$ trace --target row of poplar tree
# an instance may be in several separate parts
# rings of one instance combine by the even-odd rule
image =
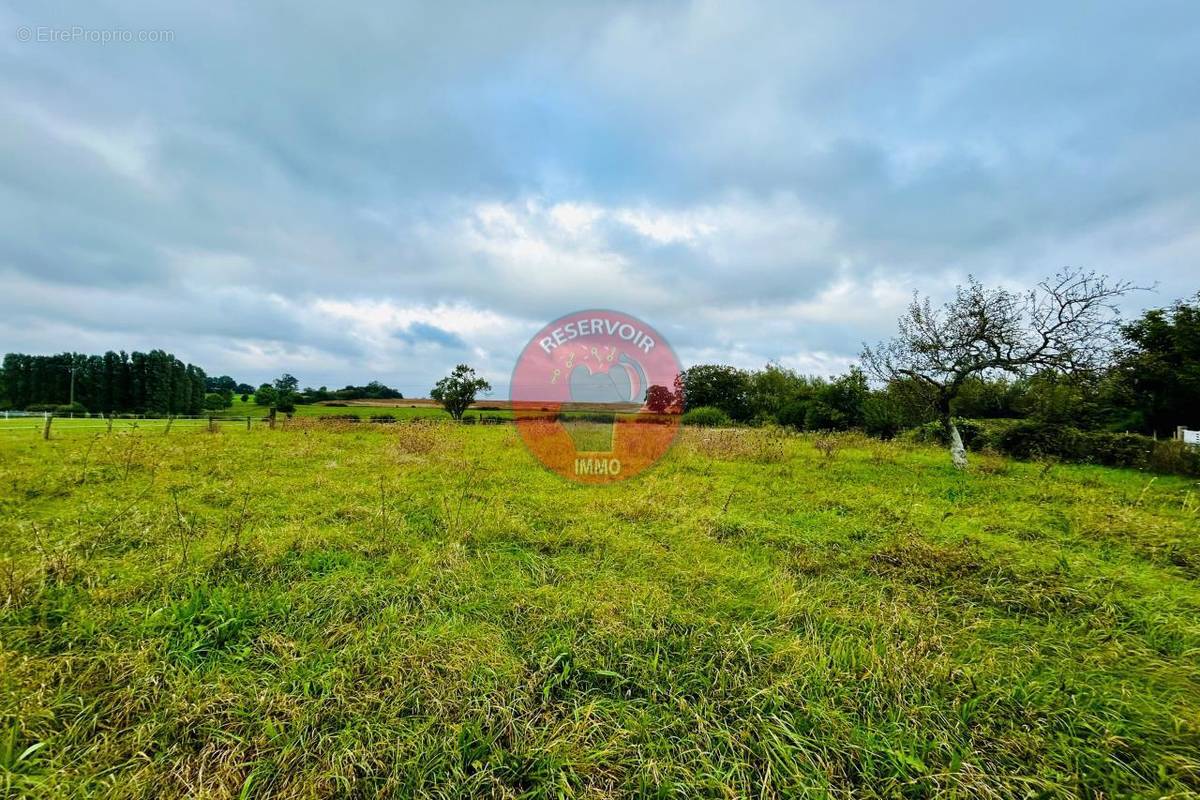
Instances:
[[[206,393],[205,372],[197,366],[186,364],[170,353],[160,350],[147,352],[108,352],[102,355],[87,355],[71,353],[43,356],[10,353],[5,356],[0,371],[0,406],[14,409],[47,410],[71,405],[73,372],[75,410],[96,413],[200,414],[203,409]]]

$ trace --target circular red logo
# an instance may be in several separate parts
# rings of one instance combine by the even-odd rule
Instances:
[[[567,478],[584,483],[606,483],[632,477],[655,463],[667,452],[677,433],[682,402],[676,385],[682,369],[672,348],[654,328],[631,315],[609,310],[583,310],[564,316],[544,326],[526,345],[518,359],[510,386],[510,399],[518,429],[528,448],[545,466]]]

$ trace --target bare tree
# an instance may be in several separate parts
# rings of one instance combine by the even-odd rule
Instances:
[[[953,463],[959,468],[966,468],[966,452],[951,414],[952,404],[966,379],[1005,373],[1022,376],[1041,371],[1076,373],[1097,370],[1107,362],[1119,335],[1116,299],[1137,288],[1132,283],[1069,267],[1025,292],[985,287],[971,276],[967,285],[957,287],[954,299],[938,309],[917,294],[900,320],[898,337],[864,350],[862,357],[870,375],[885,382],[907,381],[936,412],[949,438]]]

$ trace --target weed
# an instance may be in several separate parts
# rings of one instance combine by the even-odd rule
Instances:
[[[821,435],[813,438],[812,442],[814,447],[822,456],[826,462],[833,461],[840,449],[839,443],[836,437],[829,435]]]

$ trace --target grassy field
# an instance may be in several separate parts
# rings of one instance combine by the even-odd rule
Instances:
[[[0,789],[12,796],[204,797],[399,796],[448,797],[1186,797],[1200,791],[1200,502],[1195,482],[1092,467],[1014,463],[982,456],[967,475],[953,473],[944,453],[847,437],[822,440],[767,431],[685,430],[667,460],[637,479],[599,488],[570,485],[533,462],[511,426],[334,425],[300,419],[285,429],[113,433],[73,430],[46,442],[34,435],[0,437]]]
[[[364,401],[358,401],[341,406],[334,406],[314,404],[296,406],[295,416],[300,418],[350,415],[366,418],[375,415],[391,415],[399,419],[438,419],[449,420],[450,416],[445,410],[427,400],[413,401],[381,401],[377,404],[356,404]],[[232,408],[220,413],[224,415],[262,417],[267,415],[268,408],[235,398]],[[466,416],[477,416],[481,414],[511,419],[511,411],[504,409],[490,409],[484,410],[473,409],[466,412]],[[480,405],[489,406],[488,402]]]
[[[399,421],[410,421],[416,419],[450,421],[450,415],[439,406],[428,401],[415,401],[401,405],[350,404],[343,406],[313,405],[297,405],[293,418],[299,419],[352,416],[365,420],[378,416],[389,416]],[[171,430],[196,429],[207,429],[210,414],[221,421],[224,427],[234,427],[250,416],[252,425],[260,424],[268,415],[269,408],[235,398],[232,407],[218,412],[207,412],[195,418],[181,417],[171,421]],[[76,417],[56,417],[52,424],[52,434],[62,431],[107,431],[107,421],[101,418]],[[113,430],[120,431],[162,432],[168,423],[166,417],[155,417],[150,419],[116,418],[113,422]],[[20,431],[42,432],[43,418],[25,417],[0,418],[0,433]],[[483,402],[484,407],[468,410],[464,417],[477,419],[481,417],[505,419],[512,419],[512,413],[509,409],[494,408]]]

